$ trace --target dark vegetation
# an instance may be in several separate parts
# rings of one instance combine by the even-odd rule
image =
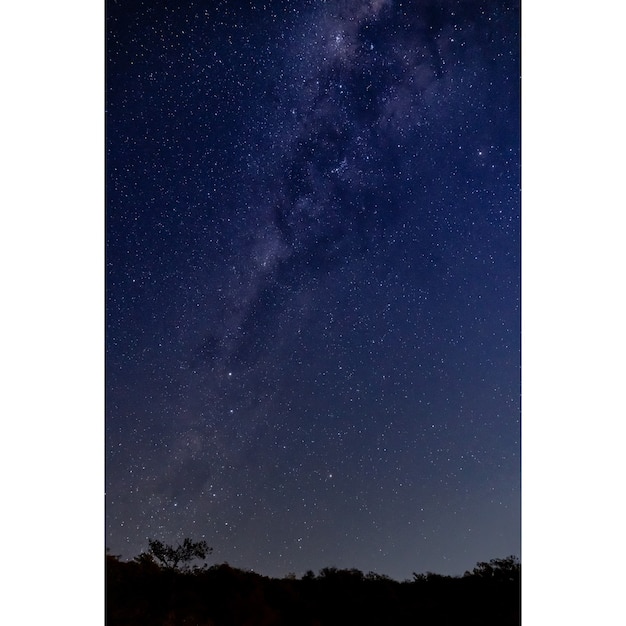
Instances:
[[[114,555],[106,555],[106,606],[108,626],[183,626],[321,626],[372,625],[511,626],[520,624],[520,562],[513,556],[478,564],[473,570],[455,578],[431,573],[413,575],[413,580],[400,582],[372,572],[367,574],[355,569],[323,568],[317,575],[311,570],[298,580],[293,574],[279,580],[234,568],[225,563],[211,566],[192,564],[196,559],[204,559],[211,551],[205,542],[193,542],[187,539],[176,548],[154,541],[149,542],[150,550],[129,562],[124,562]]]

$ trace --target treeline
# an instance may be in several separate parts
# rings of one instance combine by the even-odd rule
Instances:
[[[323,568],[317,575],[311,570],[299,579],[293,575],[277,579],[234,568],[225,563],[208,567],[177,567],[145,554],[128,563],[108,554],[106,572],[106,622],[108,626],[176,626],[180,625],[209,626],[395,626],[408,625],[511,626],[520,624],[520,564],[515,556],[478,564],[473,571],[454,577],[430,573],[413,575],[413,580],[400,582],[383,575],[351,569]]]

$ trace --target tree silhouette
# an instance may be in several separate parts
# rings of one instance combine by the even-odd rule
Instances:
[[[182,543],[175,548],[158,540],[150,539],[148,541],[149,548],[148,553],[144,553],[139,556],[137,560],[141,562],[149,558],[153,559],[166,569],[187,569],[189,562],[197,558],[204,560],[213,550],[205,541],[193,542],[190,538],[185,538]]]
[[[384,623],[399,626],[457,624],[489,626],[520,626],[520,561],[516,556],[479,563],[462,577],[434,574],[414,574],[414,580],[399,581],[371,572],[365,574],[357,569],[322,568],[317,576],[309,569],[300,580],[291,573],[282,579],[270,578],[254,572],[234,568],[225,563],[205,568],[189,568],[188,563],[206,557],[212,550],[204,543],[187,539],[177,546],[168,545],[156,540],[149,540],[149,550],[127,563],[107,553],[107,626],[140,626],[198,624],[221,626],[262,624],[266,626],[293,624],[304,626],[336,626],[348,624],[363,626],[379,626]]]
[[[488,562],[479,562],[472,572],[465,572],[464,576],[473,576],[484,579],[500,580],[519,581],[521,570],[521,565],[518,557],[512,555],[505,558],[499,559],[493,559]]]

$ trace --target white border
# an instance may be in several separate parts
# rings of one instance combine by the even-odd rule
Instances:
[[[104,623],[104,440],[103,436],[104,238],[104,4],[67,0],[63,2],[4,3],[0,20],[0,53],[3,96],[1,102],[2,189],[0,239],[2,299],[1,314],[2,394],[1,445],[2,509],[0,528],[3,545],[3,619],[10,623],[36,623],[91,624]]]

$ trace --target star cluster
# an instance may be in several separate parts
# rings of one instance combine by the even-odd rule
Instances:
[[[107,242],[107,546],[128,558],[145,549],[148,537],[171,543],[186,537],[208,540],[216,559],[274,576],[332,565],[378,571],[402,580],[416,570],[460,574],[477,561],[519,552],[520,542],[520,74],[518,2],[366,0],[169,3],[107,0],[106,166]]]

